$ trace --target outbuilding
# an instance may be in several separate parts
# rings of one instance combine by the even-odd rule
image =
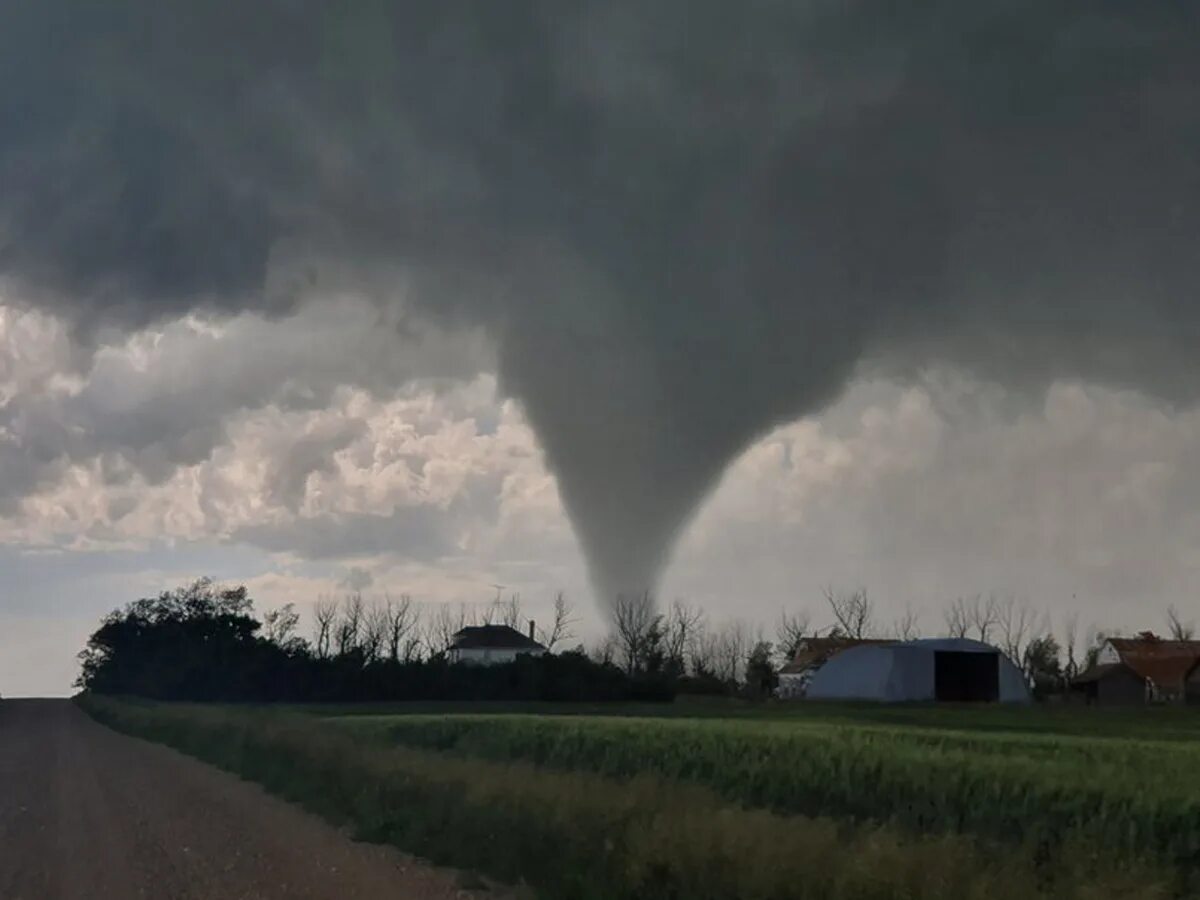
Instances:
[[[862,700],[886,702],[979,702],[1030,703],[1031,694],[1023,673],[997,648],[975,640],[948,638],[856,646],[838,653],[813,674],[806,693],[808,698],[831,700]]]
[[[1096,665],[1073,680],[1070,686],[1072,692],[1083,697],[1087,702],[1105,705],[1133,705],[1146,703],[1149,697],[1149,686],[1148,681],[1122,662],[1117,662]]]
[[[1094,665],[1074,679],[1071,684],[1072,693],[1083,696],[1088,702],[1104,704],[1124,704],[1154,702],[1197,702],[1200,698],[1200,681],[1195,677],[1200,661],[1200,640],[1164,640],[1151,632],[1143,632],[1132,638],[1110,638],[1099,648]]]

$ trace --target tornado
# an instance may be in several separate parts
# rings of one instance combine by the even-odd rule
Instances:
[[[896,4],[878,0],[587,2],[426,0],[328,5],[300,0],[81,3],[10,0],[0,12],[0,283],[7,298],[63,316],[82,345],[189,312],[282,314],[334,291],[353,292],[444,328],[481,329],[493,344],[502,389],[521,402],[556,476],[600,599],[654,589],[678,535],[733,458],[772,426],[821,411],[859,373],[907,377],[946,361],[1022,391],[1069,376],[1126,386],[1177,403],[1196,399],[1200,269],[1200,12],[1194,4],[998,0]]]

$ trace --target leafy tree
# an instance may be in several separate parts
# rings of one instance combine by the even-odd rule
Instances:
[[[202,578],[185,587],[140,600],[106,616],[80,656],[82,669],[78,685],[100,692],[137,694],[141,696],[186,699],[237,699],[251,688],[247,682],[263,672],[266,655],[285,655],[281,647],[257,636],[262,624],[252,616],[252,604],[245,587],[221,588],[210,579]]]
[[[1028,643],[1023,661],[1026,674],[1033,687],[1035,695],[1044,696],[1055,691],[1061,685],[1063,678],[1063,670],[1060,658],[1061,652],[1059,644],[1052,634],[1046,634],[1035,638]]]
[[[772,695],[778,684],[778,674],[772,662],[772,643],[765,641],[758,641],[754,646],[747,659],[746,672],[746,687],[748,692],[754,696],[765,697]]]

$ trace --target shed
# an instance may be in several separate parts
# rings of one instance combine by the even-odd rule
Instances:
[[[1119,663],[1098,664],[1074,679],[1071,684],[1071,689],[1080,694],[1090,703],[1096,703],[1106,705],[1132,705],[1145,703],[1148,695],[1148,685],[1146,679],[1126,665]]]
[[[843,700],[868,700],[886,702],[919,702],[924,701],[1029,703],[1032,699],[1024,674],[998,649],[975,640],[948,638],[858,646],[844,651],[833,657],[812,676],[806,696],[816,699]]]

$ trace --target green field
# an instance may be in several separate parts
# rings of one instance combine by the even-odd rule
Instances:
[[[1183,708],[1119,712],[1047,709],[712,704],[622,708],[443,706],[309,707],[284,712],[89,702],[95,714],[117,726],[175,744],[359,827],[362,833],[441,860],[522,883],[546,897],[1142,897],[1200,896],[1200,717]]]

